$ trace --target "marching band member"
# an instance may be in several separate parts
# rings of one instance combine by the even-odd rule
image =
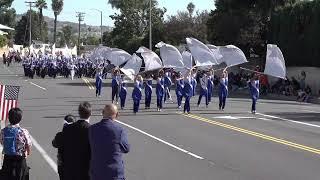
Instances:
[[[120,75],[120,71],[117,67],[115,70],[114,68],[112,79],[112,102],[113,104],[115,99],[116,100],[116,104],[118,104],[119,92],[119,85]]]
[[[201,90],[200,93],[198,101],[198,107],[199,107],[203,96],[205,97],[206,107],[208,107],[208,82],[207,75],[204,73],[200,79]]]
[[[193,97],[194,92],[192,82],[192,72],[190,71],[191,72],[187,72],[186,76],[184,78],[184,85],[183,92],[185,97],[184,112],[185,113],[187,112],[189,115],[190,111],[190,102],[192,95]]]
[[[96,97],[100,97],[101,96],[102,82],[102,72],[100,71],[99,70],[96,76],[96,83],[95,81],[96,89]]]
[[[260,87],[259,79],[257,74],[253,74],[249,82],[248,81],[248,86],[249,88],[252,101],[252,105],[251,110],[252,114],[255,114],[256,112],[256,103],[259,98],[259,85]]]
[[[152,96],[152,82],[153,78],[152,80],[151,76],[147,76],[149,77],[146,79],[145,85],[146,83],[145,88],[145,109],[150,109]]]
[[[219,110],[222,110],[223,111],[225,107],[226,101],[226,99],[228,95],[228,73],[226,69],[228,68],[225,68],[222,73],[220,78],[219,89]]]
[[[165,91],[164,86],[163,71],[162,69],[159,73],[159,76],[157,82],[156,88],[157,102],[157,111],[160,112],[162,110],[163,106],[163,104],[162,103]]]
[[[191,80],[193,91],[193,96],[195,96],[196,95],[197,81],[196,77],[197,73],[196,71],[191,71]]]
[[[184,83],[184,79],[180,71],[178,79],[176,79],[176,94],[177,98],[178,108],[181,109],[181,107],[183,96]]]
[[[208,90],[208,103],[210,104],[212,99],[214,84],[213,80],[214,81],[213,71],[209,71],[208,74],[208,82],[207,86]]]
[[[170,89],[172,85],[171,74],[170,72],[166,71],[164,75],[164,86],[165,90],[164,99],[164,103],[166,103],[167,99],[172,100],[170,92]]]
[[[126,98],[127,94],[127,89],[126,85],[127,81],[124,81],[123,77],[120,82],[120,91],[119,95],[120,99],[120,105],[122,110],[124,109],[125,105]]]
[[[72,81],[74,79],[75,71],[75,70],[77,67],[72,63],[71,62],[69,69],[70,69],[71,79]]]
[[[136,78],[133,91],[132,93],[133,103],[133,111],[135,115],[138,111],[139,111],[140,101],[142,98],[143,79],[141,75],[138,75]]]

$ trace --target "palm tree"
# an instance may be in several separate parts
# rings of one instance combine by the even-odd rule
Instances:
[[[52,9],[54,13],[55,18],[54,21],[54,41],[53,43],[57,42],[56,41],[56,31],[57,21],[57,17],[61,12],[63,8],[63,0],[52,0]]]
[[[45,0],[37,0],[36,2],[36,6],[39,10],[40,28],[40,37],[43,42],[44,40],[42,29],[43,25],[42,26],[43,20],[43,9],[47,9],[48,8],[47,4]]]

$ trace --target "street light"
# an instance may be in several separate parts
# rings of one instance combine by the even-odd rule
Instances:
[[[102,46],[103,43],[103,27],[102,23],[103,19],[102,18],[103,18],[102,11],[97,9],[93,9],[95,8],[91,9],[92,10],[94,10],[100,12],[101,17],[101,39],[100,42]]]

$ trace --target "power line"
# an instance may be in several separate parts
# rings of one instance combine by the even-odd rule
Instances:
[[[32,7],[36,7],[32,5],[36,3],[37,2],[31,1],[25,1],[26,5],[27,3],[30,9],[29,12],[29,46],[31,46],[32,42]]]
[[[80,52],[80,41],[81,27],[81,22],[84,21],[84,17],[85,13],[83,12],[75,12],[77,13],[76,18],[77,16],[79,24],[78,35],[78,52]]]

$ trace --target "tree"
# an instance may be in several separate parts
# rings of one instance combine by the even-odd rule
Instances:
[[[0,48],[6,45],[7,45],[8,41],[6,37],[4,35],[0,35]]]
[[[150,14],[149,5],[149,0],[125,0],[127,1],[108,0],[109,4],[114,8],[118,9],[120,13],[116,13],[110,17],[115,21],[115,27],[112,32],[109,41],[113,44],[109,44],[116,47],[121,48],[130,52],[134,52],[136,47],[130,46],[133,44],[146,43],[141,41],[149,36],[149,12]],[[152,32],[163,29],[164,14],[166,11],[166,9],[157,8],[157,0],[152,0]],[[153,40],[153,44],[158,43]],[[147,46],[148,43],[144,44],[141,44]],[[129,43],[127,42],[134,42],[135,43]],[[141,42],[135,42],[139,40]]]
[[[13,0],[1,0],[0,3],[0,24],[2,24],[6,25],[10,27],[14,27],[15,25],[16,12],[14,8],[10,8],[12,5]],[[9,31],[9,33],[8,37],[11,39],[13,36],[14,31]]]
[[[54,12],[54,44],[56,41],[56,32],[57,20],[57,16],[60,15],[60,14],[63,9],[63,0],[52,0],[52,4],[51,4],[53,12]]]
[[[72,27],[70,26],[65,26],[62,28],[63,36],[64,34],[65,43],[69,46],[70,46],[72,38]]]
[[[255,51],[262,57],[265,55],[266,47],[269,22],[271,17],[270,13],[295,2],[296,0],[245,0],[237,1],[239,0],[215,0],[216,9],[210,13],[210,17],[207,24],[208,30],[208,35],[209,41],[213,42],[218,45],[234,44],[240,46],[247,54],[250,48],[254,48]]]
[[[285,7],[273,12],[271,16],[269,38],[270,43],[277,44],[281,49],[283,53],[286,60],[286,65],[291,66],[305,66],[320,67],[320,45],[319,47],[320,36],[319,32],[320,26],[320,0],[316,0],[314,1],[302,1]]]
[[[191,2],[190,2],[187,7],[188,13],[189,11],[190,18],[191,18],[193,14],[195,9],[195,5]]]
[[[36,2],[36,6],[39,10],[39,17],[40,21],[39,22],[40,32],[41,40],[44,41],[43,35],[42,32],[43,22],[42,24],[43,20],[43,9],[47,9],[48,8],[47,4],[45,0],[37,0]]]
[[[15,42],[16,44],[20,44],[27,45],[29,41],[29,33],[30,29],[29,22],[29,17],[30,11],[27,12],[27,13],[22,16],[20,20],[15,27]],[[32,25],[31,23],[32,31],[32,40],[41,40],[41,35],[40,30],[38,27],[40,21],[38,12],[32,11],[31,10],[31,15],[32,21],[31,19]],[[44,40],[47,41],[48,39],[48,29],[47,24],[45,21],[43,24],[42,33],[42,37],[44,37]]]
[[[192,15],[195,8],[195,6],[189,4],[186,9],[186,11],[181,11],[176,14],[178,15],[173,15],[169,17],[164,26],[166,31],[164,40],[169,43],[175,45],[185,44],[185,38],[188,37],[194,37],[198,39],[203,41],[207,41],[207,26],[206,26],[209,15],[207,11],[199,12],[197,12],[195,16]]]

